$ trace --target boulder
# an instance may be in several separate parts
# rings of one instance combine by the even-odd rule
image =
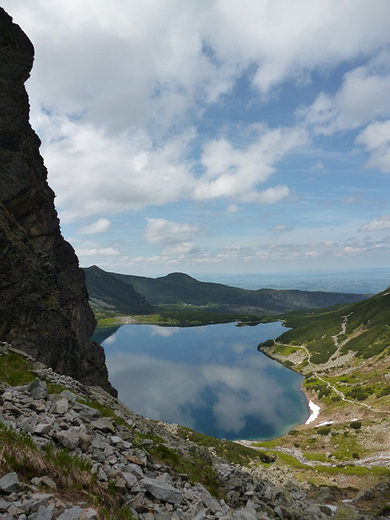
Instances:
[[[0,491],[6,494],[9,494],[14,492],[18,492],[22,490],[23,484],[20,482],[16,473],[9,473],[0,479]]]
[[[63,430],[56,433],[56,437],[58,441],[59,441],[61,445],[72,450],[76,449],[79,445],[79,436],[78,432],[70,430]]]
[[[174,504],[180,504],[182,500],[182,492],[179,490],[168,484],[163,483],[160,481],[152,478],[144,477],[140,483],[144,488],[147,491],[153,495],[156,499],[160,500]]]

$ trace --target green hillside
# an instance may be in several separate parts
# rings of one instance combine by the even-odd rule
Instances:
[[[165,310],[182,308],[184,309],[189,306],[212,307],[214,312],[225,313],[246,313],[275,315],[298,309],[310,309],[326,307],[333,305],[360,301],[364,299],[365,295],[290,290],[277,290],[271,289],[249,290],[228,286],[216,283],[201,282],[183,273],[172,273],[164,277],[152,278],[110,273],[113,277],[134,287],[136,291],[145,296],[151,304]]]
[[[304,344],[312,355],[311,362],[315,364],[326,363],[337,350],[339,356],[347,355],[350,351],[355,353],[356,357],[368,359],[389,350],[390,342],[390,332],[389,328],[390,316],[390,290],[389,289],[356,304],[312,312],[295,312],[284,316],[285,325],[292,328],[277,339],[277,342],[293,345]],[[340,327],[344,328],[340,334]],[[337,341],[333,338],[337,335]]]
[[[366,412],[371,409],[376,413],[390,411],[390,290],[388,289],[368,299],[351,305],[310,312],[294,312],[284,316],[284,324],[292,329],[287,331],[275,340],[270,340],[260,344],[258,348],[265,353],[306,376],[304,385],[306,390],[322,402],[328,412],[336,410],[339,406],[363,403]]]
[[[273,441],[260,443],[260,447],[292,452],[307,464],[320,463],[322,468],[312,475],[318,485],[331,477],[338,484],[348,481],[352,486],[357,482],[355,477],[346,477],[349,470],[359,476],[359,480],[373,478],[374,470],[388,465],[390,435],[390,288],[364,301],[339,307],[312,311],[296,311],[283,316],[284,324],[291,328],[275,340],[269,340],[259,345],[259,350],[305,376],[302,388],[308,400],[318,406],[318,415],[309,423],[296,427],[285,436]]]
[[[149,314],[153,312],[153,308],[144,296],[140,294],[130,285],[119,280],[110,274],[100,269],[96,265],[83,270],[85,271],[90,304],[95,311],[101,311],[125,314]]]

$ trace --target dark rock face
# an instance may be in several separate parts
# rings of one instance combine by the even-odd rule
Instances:
[[[25,351],[60,373],[67,374],[89,385],[100,385],[111,393],[117,393],[109,383],[103,347],[89,341],[97,322],[89,305],[84,274],[73,249],[62,237],[54,204],[54,194],[47,182],[47,171],[39,152],[40,140],[29,124],[29,105],[24,83],[29,76],[34,56],[33,46],[21,29],[4,10],[0,7],[0,340],[7,341],[15,347]]]

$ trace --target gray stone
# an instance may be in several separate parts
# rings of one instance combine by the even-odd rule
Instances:
[[[91,426],[98,430],[102,431],[104,433],[115,433],[115,429],[111,422],[107,419],[106,418],[102,418],[91,422]]]
[[[32,511],[36,511],[38,510],[40,506],[46,506],[51,498],[53,498],[53,495],[45,493],[34,493],[31,497],[32,502],[33,502],[31,507]]]
[[[67,510],[59,516],[57,520],[79,520],[80,517],[83,512],[82,508],[78,506],[76,506]]]
[[[238,510],[240,511],[236,511],[233,515],[233,519],[236,520],[256,520],[256,515],[251,514],[249,511],[245,510]]]
[[[279,519],[280,517],[280,520],[283,520],[284,518],[283,512],[280,506],[278,506],[274,508],[274,511],[276,515],[277,515]]]
[[[33,399],[46,399],[48,395],[47,386],[46,382],[36,378],[33,382],[28,385],[27,390],[30,394]]]
[[[202,497],[202,501],[206,508],[210,509],[214,515],[216,513],[219,511],[222,511],[222,508],[218,501],[210,496],[211,495],[207,494]]]
[[[115,483],[115,491],[118,493],[123,495],[126,494],[127,490],[127,483],[125,479],[123,478],[118,478]]]
[[[30,433],[33,433],[35,427],[38,422],[38,420],[36,416],[32,416],[18,423],[19,427],[23,430]]]
[[[143,478],[144,475],[142,470],[139,465],[133,464],[127,464],[126,466],[126,470],[134,475],[140,479]]]
[[[85,433],[80,433],[79,436],[79,445],[83,452],[86,452],[91,444],[92,440],[92,437],[89,435]]]
[[[91,508],[87,508],[89,509],[84,510],[81,516],[80,515],[80,520],[97,520],[98,516],[98,515],[97,511]]]
[[[73,407],[75,411],[77,411],[81,417],[88,421],[99,418],[101,416],[101,412],[100,411],[82,403],[76,402]]]
[[[32,401],[29,405],[29,408],[36,412],[40,413],[41,412],[45,412],[46,408],[46,402],[43,400],[34,400],[36,401]]]
[[[129,489],[133,487],[138,481],[137,477],[133,474],[129,472],[123,472],[122,474],[127,486]]]
[[[22,490],[23,485],[20,481],[19,483],[18,477],[16,473],[10,473],[1,478],[0,481],[0,491],[4,493],[9,494],[14,492],[18,492]]]
[[[33,429],[33,433],[36,434],[40,435],[44,435],[49,433],[52,427],[50,424],[38,423]]]
[[[106,448],[107,444],[107,443],[102,440],[97,434],[93,439],[91,444],[92,448],[103,450]]]
[[[102,463],[104,463],[106,459],[105,458],[104,454],[102,452],[98,452],[94,454],[94,458],[97,462]]]
[[[41,483],[42,483],[47,486],[53,489],[56,489],[56,484],[51,478],[46,475],[45,475],[41,477]]]
[[[58,415],[63,415],[67,413],[69,408],[69,403],[67,399],[61,398],[54,401],[50,410],[51,413],[60,414]]]
[[[30,515],[28,516],[29,520],[52,520],[53,516],[53,511],[47,507],[43,505],[39,506],[38,510]]]
[[[144,497],[144,493],[140,492],[138,492],[132,499],[128,501],[126,505],[131,508],[135,510],[142,504]]]
[[[156,499],[175,504],[179,504],[182,500],[182,492],[169,485],[161,482],[155,479],[144,477],[140,484],[149,492],[153,495]]]
[[[333,513],[331,508],[325,504],[319,504],[319,507],[322,513],[323,513],[327,516],[332,517],[332,515]]]
[[[57,439],[63,446],[69,448],[71,451],[79,446],[79,436],[78,432],[70,430],[66,430],[64,431],[60,431],[55,434]]]
[[[0,513],[3,513],[7,511],[11,504],[12,503],[4,500],[0,500]]]
[[[76,398],[76,395],[72,392],[68,390],[64,390],[59,394],[61,397],[66,399],[72,402],[74,402]]]

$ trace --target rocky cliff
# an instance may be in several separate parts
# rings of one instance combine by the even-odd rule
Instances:
[[[22,349],[60,373],[67,374],[87,384],[101,386],[112,393],[117,393],[109,383],[103,348],[89,341],[96,324],[93,313],[89,305],[84,273],[79,267],[78,260],[72,247],[62,237],[54,204],[54,194],[47,182],[47,171],[39,152],[40,140],[29,124],[29,103],[24,84],[28,77],[33,63],[34,49],[29,39],[4,10],[0,8],[0,251],[0,340],[8,341],[15,347]]]

